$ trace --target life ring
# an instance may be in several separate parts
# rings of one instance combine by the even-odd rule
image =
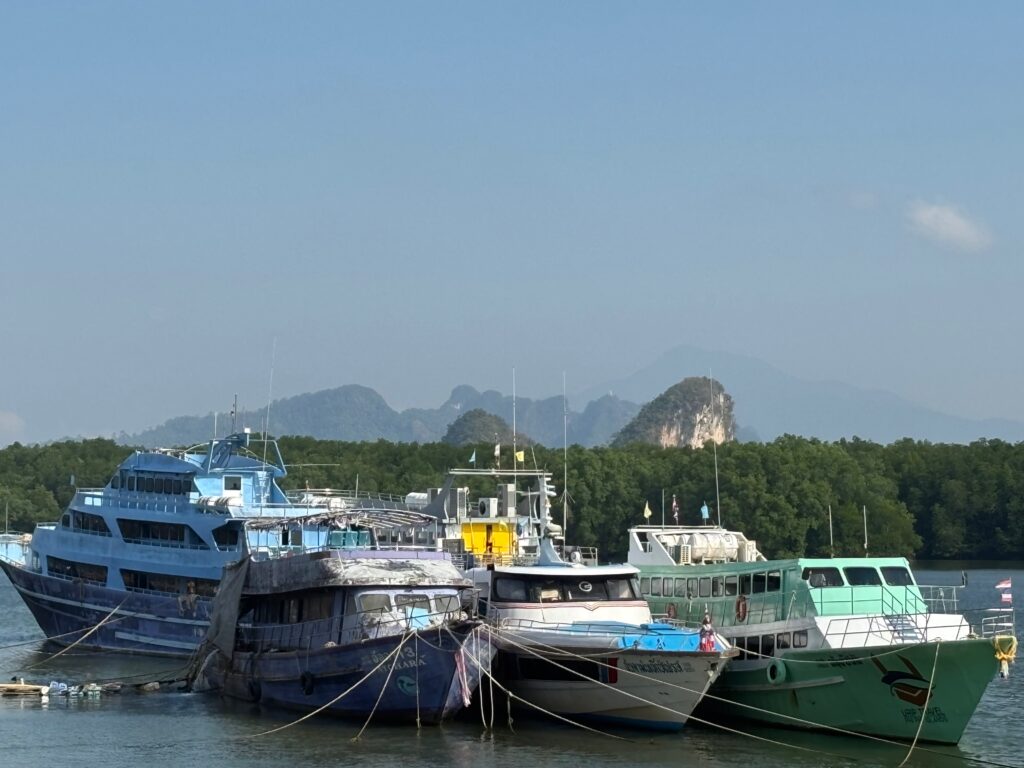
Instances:
[[[768,682],[774,685],[780,684],[786,681],[787,677],[787,668],[784,662],[779,659],[773,659],[769,664],[766,671]]]
[[[677,619],[677,608],[675,602],[670,602],[672,603],[668,603],[666,610],[666,614],[669,619]]]
[[[306,671],[300,675],[299,681],[305,695],[311,695],[314,691],[316,679],[312,672]]]
[[[748,611],[747,599],[746,596],[741,594],[737,598],[735,604],[735,617],[737,623],[743,623],[747,619]]]

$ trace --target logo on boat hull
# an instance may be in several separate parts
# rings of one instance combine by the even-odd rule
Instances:
[[[908,671],[887,669],[878,658],[872,658],[873,662],[882,673],[881,682],[889,686],[891,693],[902,701],[920,707],[924,707],[930,697],[930,692],[935,690],[928,679],[924,678],[911,661],[901,654],[897,654],[897,658],[901,661]]]

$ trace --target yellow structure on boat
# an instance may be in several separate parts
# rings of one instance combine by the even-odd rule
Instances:
[[[478,555],[494,555],[515,556],[518,552],[518,541],[515,521],[505,521],[494,519],[486,519],[463,522],[461,526],[461,532],[466,552]]]

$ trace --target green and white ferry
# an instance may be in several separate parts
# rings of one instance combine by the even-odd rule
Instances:
[[[719,722],[739,718],[792,727],[860,733],[885,738],[957,744],[989,683],[1016,650],[1012,609],[983,610],[974,622],[958,610],[958,587],[918,586],[906,558],[889,557],[765,559],[754,541],[737,532],[714,526],[638,526],[629,530],[629,563],[639,568],[641,591],[654,613],[692,625],[709,615],[717,631],[741,651],[710,689],[695,716]]]

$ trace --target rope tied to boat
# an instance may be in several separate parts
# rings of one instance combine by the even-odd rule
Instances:
[[[100,622],[89,629],[78,639],[55,654],[34,664],[24,668],[26,669],[32,669],[57,658],[73,648],[91,635],[110,620],[125,603],[129,596],[127,596],[100,621]]]
[[[995,657],[999,664],[999,671],[1000,677],[1005,679],[1009,677],[1009,664],[1015,663],[1015,660],[1018,642],[1016,637],[1012,635],[999,635],[993,638],[992,642],[995,649]]]
[[[910,758],[915,748],[924,724],[927,718],[927,709],[934,688],[939,652],[942,642],[941,638],[936,640],[935,654],[932,672],[929,679],[925,700],[921,706],[920,720],[913,740],[904,758],[897,768],[902,768]]]

